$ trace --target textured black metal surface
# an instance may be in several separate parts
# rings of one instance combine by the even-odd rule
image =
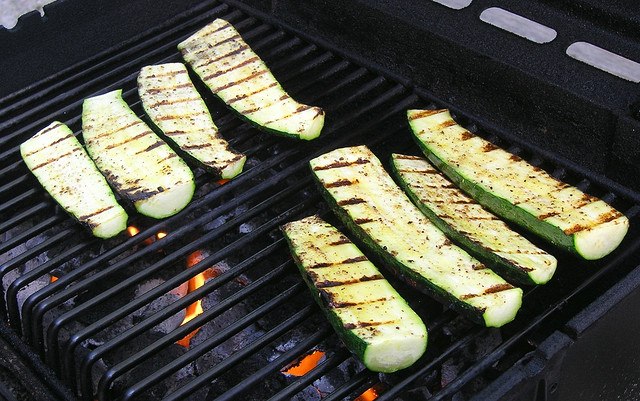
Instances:
[[[328,2],[309,2],[309,9],[298,3],[255,1],[262,13],[236,2],[207,1],[159,25],[16,94],[0,99],[0,252],[0,282],[4,283],[3,310],[16,333],[72,390],[87,399],[155,399],[166,390],[165,380],[194,365],[248,328],[260,327],[259,335],[242,342],[218,363],[204,366],[166,394],[168,399],[311,399],[318,396],[317,382],[336,380],[322,395],[325,400],[351,399],[380,381],[386,391],[380,399],[401,399],[466,397],[493,382],[511,389],[524,382],[544,393],[543,383],[555,377],[566,349],[553,336],[568,338],[564,325],[636,267],[640,241],[640,195],[632,188],[613,181],[599,167],[564,157],[567,149],[550,149],[535,136],[525,137],[503,125],[499,107],[494,118],[475,118],[491,105],[472,106],[471,98],[443,95],[417,81],[406,59],[400,66],[386,48],[394,39],[390,27],[408,31],[400,22],[400,10],[384,35],[375,35],[367,46],[351,53],[343,35],[330,32],[339,26],[364,41],[366,25],[382,30],[388,20],[372,20],[388,13],[388,3],[379,3],[380,9],[357,8],[359,18],[349,17],[347,5],[334,5],[335,20],[309,13]],[[472,325],[401,284],[399,289],[427,322],[431,338],[426,355],[413,368],[391,375],[376,375],[356,363],[336,338],[306,292],[277,228],[281,223],[316,212],[332,220],[311,180],[306,162],[313,156],[340,146],[368,144],[385,162],[391,152],[418,153],[406,127],[405,109],[412,107],[452,107],[460,123],[568,182],[615,205],[632,219],[632,230],[620,249],[601,261],[587,262],[559,253],[559,271],[550,284],[526,290],[522,311],[514,322],[501,329],[485,329]],[[19,157],[18,145],[53,119],[60,119],[79,134],[81,101],[86,97],[119,87],[136,113],[143,115],[135,89],[135,75],[144,64],[181,60],[174,45],[217,16],[229,19],[295,98],[327,109],[326,129],[317,141],[301,143],[264,134],[240,121],[199,85],[218,126],[234,147],[249,155],[245,173],[222,186],[205,173],[197,172],[197,192],[193,202],[178,215],[158,222],[132,213],[130,222],[142,230],[132,238],[125,234],[105,242],[93,238],[60,210],[33,179]],[[134,321],[134,315],[197,274],[223,261],[231,267],[201,288]],[[197,318],[162,335],[153,330],[199,299],[231,286],[234,290],[211,305]],[[299,378],[283,377],[279,370],[314,348],[328,351],[318,368]],[[196,328],[208,327],[232,310],[241,310],[235,318],[188,350],[175,343]],[[186,257],[205,249],[204,260],[185,270]],[[48,279],[51,273],[59,278],[25,297],[22,292]],[[525,361],[532,352],[539,352],[539,371]],[[416,62],[447,70],[448,65],[426,58]],[[509,369],[514,363],[524,365],[526,380]],[[255,362],[277,343],[282,351]],[[297,31],[294,22],[310,24],[307,32]],[[452,83],[454,92],[461,83],[450,77],[438,84]],[[494,345],[477,350],[486,339],[497,339]],[[458,369],[455,377],[445,379],[445,369]],[[586,145],[602,146],[599,138],[588,138]],[[160,231],[168,232],[167,237],[146,242]],[[288,335],[301,337],[289,347]],[[406,49],[409,43],[396,43],[396,50]],[[156,366],[158,356],[172,356]],[[470,97],[481,86],[468,88]],[[476,61],[484,59],[469,49]],[[505,372],[516,379],[499,378]]]

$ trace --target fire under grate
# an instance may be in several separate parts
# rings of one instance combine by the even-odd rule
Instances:
[[[635,229],[640,195],[471,119],[458,110],[457,117],[466,127],[568,182],[613,204],[632,220],[632,230],[618,251],[599,262],[585,262],[568,255],[559,255],[559,272],[545,287],[527,289],[518,319],[501,329],[486,329],[472,324],[401,283],[396,286],[427,324],[430,335],[427,354],[411,368],[395,374],[378,374],[368,371],[345,350],[311,299],[290,258],[278,228],[282,223],[314,213],[334,221],[312,183],[307,163],[314,156],[341,146],[367,144],[384,161],[392,151],[419,154],[408,133],[404,113],[407,108],[443,107],[442,103],[397,77],[354,63],[343,55],[310,42],[215,0],[193,14],[182,15],[143,37],[60,74],[52,80],[0,103],[0,178],[0,239],[0,275],[6,319],[13,329],[79,398],[91,400],[200,399],[352,400],[374,387],[379,399],[448,399],[459,393],[469,397],[527,354],[580,308],[633,268],[640,240]],[[294,98],[325,108],[328,116],[322,137],[307,144],[263,134],[237,119],[203,87],[199,87],[221,132],[234,148],[248,155],[244,173],[225,184],[196,169],[197,187],[193,202],[178,215],[158,221],[130,213],[130,231],[108,241],[93,239],[48,198],[20,160],[18,144],[54,119],[61,119],[78,134],[82,99],[100,92],[122,87],[124,98],[139,115],[143,114],[135,89],[135,75],[143,65],[181,60],[175,44],[217,16],[229,20],[270,67]],[[315,368],[299,376],[289,369],[315,351],[321,355]]]

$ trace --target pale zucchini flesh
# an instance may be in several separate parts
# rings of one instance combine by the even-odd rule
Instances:
[[[305,140],[312,140],[319,136],[324,124],[324,112],[321,108],[302,104],[293,99],[282,87],[261,58],[254,52],[230,23],[222,19],[216,19],[177,45],[185,60],[209,88],[232,109],[245,119],[271,132]]]
[[[422,356],[426,348],[428,335],[424,323],[379,271],[350,240],[337,229],[316,215],[282,225],[281,229],[289,245],[293,257],[304,279],[316,300],[349,350],[362,360],[367,369],[378,372],[392,372],[409,367]]]
[[[168,217],[182,210],[192,199],[195,187],[193,174],[188,165],[134,113],[121,96],[121,90],[115,90],[105,94],[85,99],[83,106],[82,120],[84,141],[88,152],[113,188],[132,203],[141,214],[156,218]]]
[[[141,69],[137,79],[139,96],[146,113],[167,139],[177,145],[179,153],[199,162],[203,167],[223,179],[230,179],[242,172],[246,157],[231,150],[226,140],[220,135],[205,103],[193,84],[183,63],[167,63],[163,64],[146,66]]]
[[[427,157],[457,185],[484,206],[496,214],[528,229],[556,245],[589,260],[602,258],[618,247],[628,231],[630,221],[623,214],[605,202],[555,178],[543,170],[504,150],[465,129],[454,121],[448,110],[409,110],[407,114],[410,127],[419,145]]]
[[[378,254],[398,276],[414,287],[430,295],[476,322],[489,326],[499,327],[514,319],[522,301],[522,290],[510,284],[479,261],[454,244],[433,224],[422,213],[395,183],[386,171],[377,157],[364,145],[333,150],[312,160],[310,164],[313,174],[319,183],[326,200],[341,219],[365,245]]]
[[[55,121],[21,144],[20,151],[24,162],[49,194],[62,206],[64,210],[90,229],[93,235],[100,238],[109,238],[115,236],[126,228],[128,214],[117,201],[107,182],[71,130],[61,122]]]
[[[488,263],[492,269],[510,281],[519,284],[545,284],[553,275],[557,266],[556,258],[532,243],[527,239],[513,230],[503,221],[465,194],[428,162],[425,158],[407,155],[392,154],[392,168],[401,186],[420,210],[449,237],[460,244],[471,253]]]

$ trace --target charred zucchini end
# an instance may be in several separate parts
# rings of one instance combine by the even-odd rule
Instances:
[[[593,229],[580,231],[574,235],[574,242],[577,253],[587,260],[594,260],[599,259],[607,255],[617,248],[626,235],[629,227],[629,221],[627,217],[623,215],[614,220],[597,226]]]
[[[483,311],[482,318],[487,327],[500,327],[514,320],[521,305],[523,292],[521,288],[513,287],[513,288],[490,294],[486,294],[482,296],[470,299],[467,301],[470,305],[474,306]]]

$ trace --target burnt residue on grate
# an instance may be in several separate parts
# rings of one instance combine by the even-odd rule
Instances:
[[[58,80],[21,99],[19,108],[5,103],[0,115],[10,117],[0,124],[0,278],[3,310],[10,325],[74,393],[85,399],[331,399],[354,398],[373,386],[382,399],[428,397],[439,399],[480,388],[501,370],[535,348],[537,341],[560,327],[577,306],[595,297],[605,285],[628,271],[639,244],[637,229],[633,229],[619,250],[601,262],[587,263],[565,254],[559,255],[559,273],[546,287],[528,289],[517,320],[501,329],[484,329],[465,320],[414,290],[393,282],[428,325],[430,336],[427,353],[416,365],[398,374],[379,375],[368,371],[345,350],[313,302],[295,268],[278,228],[282,223],[316,213],[333,220],[312,181],[308,168],[308,159],[341,146],[367,144],[384,161],[391,152],[418,154],[406,125],[405,110],[412,107],[436,107],[438,100],[419,90],[223,4],[214,1],[204,12],[171,22],[159,35],[142,37],[130,48],[120,49],[102,60],[99,68]],[[135,89],[136,72],[145,65],[180,60],[175,44],[217,16],[229,20],[265,61],[293,97],[328,111],[324,133],[313,142],[300,142],[259,132],[234,116],[195,79],[220,131],[235,149],[248,155],[244,173],[228,182],[219,182],[195,166],[196,192],[193,201],[178,215],[158,221],[131,212],[129,231],[107,241],[93,239],[46,195],[20,160],[18,144],[54,118],[64,120],[78,135],[82,99],[99,92],[122,87],[125,100],[145,119]],[[460,113],[455,117],[469,128],[574,185],[615,205],[637,225],[639,196],[626,189],[554,157]],[[299,376],[285,373],[288,366],[316,350],[324,354],[313,370]]]

